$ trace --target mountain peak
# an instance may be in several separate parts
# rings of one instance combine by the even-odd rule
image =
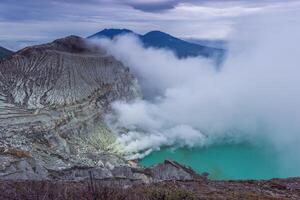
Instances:
[[[60,43],[58,42],[68,43],[77,42],[82,40],[84,39],[80,37],[75,35],[71,35],[69,36],[65,36],[67,37],[57,39],[52,42],[56,43],[54,42]]]
[[[139,38],[145,47],[151,47],[168,49],[174,52],[178,58],[195,57],[200,56],[213,59],[218,66],[223,61],[225,54],[225,50],[211,47],[190,42],[177,38],[167,33],[157,30],[151,31],[143,35],[137,34],[130,30],[126,29],[105,29],[89,37],[89,39],[95,38],[99,38],[104,37],[112,39],[117,36],[130,33],[133,34]]]
[[[103,29],[102,31],[98,32],[97,33],[90,36],[87,38],[97,38],[106,37],[111,39],[119,35],[128,34],[135,34],[134,32],[128,29],[115,29],[111,28],[113,29]]]
[[[90,51],[90,49],[88,45],[86,40],[78,36],[72,35],[71,35],[64,38],[58,39],[49,44],[50,45],[59,50],[65,51],[69,51],[73,53],[81,53],[86,51]]]
[[[33,51],[41,51],[48,50],[46,51],[52,50],[65,52],[72,53],[99,53],[104,51],[97,46],[92,44],[87,40],[78,36],[72,35],[66,37],[55,40],[52,42],[45,44],[28,47],[25,48],[17,52],[22,55],[30,53]]]
[[[166,46],[170,45],[166,43],[177,43],[182,40],[176,38],[171,35],[164,32],[155,30],[156,31],[151,31],[142,36],[141,35],[142,39],[146,45],[146,46],[150,46],[154,44],[155,44],[156,47],[164,47],[166,44]],[[184,42],[183,40],[182,42]],[[162,45],[163,44],[165,45]]]
[[[147,37],[151,36],[158,37],[172,37],[173,38],[173,36],[171,36],[171,35],[161,31],[155,30],[153,31],[151,31],[145,34],[143,37]]]

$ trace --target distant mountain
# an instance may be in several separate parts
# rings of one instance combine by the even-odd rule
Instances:
[[[130,30],[126,29],[105,29],[97,33],[88,37],[90,39],[106,37],[112,39],[117,36],[128,34],[133,34],[140,38],[143,43],[145,47],[150,47],[170,49],[180,58],[193,57],[200,56],[213,59],[217,65],[220,65],[224,59],[226,51],[221,48],[217,48],[203,45],[186,41],[175,37],[166,33],[159,31],[153,31],[149,32],[144,35],[137,34]]]
[[[197,44],[188,42],[172,36],[163,32],[157,31],[152,31],[142,36],[142,40],[146,47],[168,48],[174,51],[179,58],[191,57],[202,56],[210,58],[218,58],[222,53],[223,55],[223,50],[221,49],[214,48]]]
[[[209,47],[224,49],[228,49],[228,41],[224,40],[202,40],[190,38],[185,38],[187,39],[183,39],[186,41],[197,44]]]
[[[2,47],[0,47],[0,59],[6,58],[7,57],[12,54],[13,54],[13,52],[9,50]]]
[[[105,29],[101,31],[88,37],[88,39],[97,38],[106,37],[112,39],[117,36],[119,36],[125,34],[136,34],[132,31],[127,29]]]

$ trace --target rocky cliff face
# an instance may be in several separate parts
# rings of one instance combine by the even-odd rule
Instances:
[[[110,103],[116,100],[129,101],[139,97],[140,93],[137,81],[127,68],[114,58],[106,54],[104,50],[92,44],[87,43],[84,39],[74,36],[56,40],[52,43],[26,48],[16,53],[8,59],[0,61],[0,178],[10,177],[15,178],[36,178],[47,177],[50,171],[71,168],[75,166],[92,166],[108,167],[125,164],[125,161],[109,151],[109,145],[113,143],[114,137],[108,130],[103,122],[103,116],[109,109]]]
[[[92,96],[100,97],[106,95],[105,99],[109,101],[120,99],[128,100],[134,98],[137,91],[133,86],[135,81],[133,77],[123,65],[112,57],[106,55],[104,51],[96,46],[86,43],[86,41],[76,36],[71,36],[66,38],[57,40],[49,44],[26,48],[18,52],[9,60],[2,61],[0,71],[1,75],[0,84],[0,95],[4,97],[4,101],[13,105],[29,109],[33,109],[55,107],[70,105],[74,105],[84,101]]]

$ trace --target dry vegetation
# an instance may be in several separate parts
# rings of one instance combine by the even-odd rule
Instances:
[[[267,181],[180,181],[169,181],[148,185],[143,184],[130,187],[126,189],[117,187],[105,187],[102,181],[97,181],[92,179],[90,180],[81,182],[63,181],[4,181],[0,182],[0,199],[17,199],[24,200],[28,199],[58,200],[63,199],[78,200],[82,199],[87,200],[183,200],[206,199],[268,199],[300,199],[300,179],[279,179]]]
[[[97,183],[92,186],[87,182],[59,182],[37,181],[28,181],[22,182],[2,182],[0,185],[0,192],[1,190],[0,199],[3,200],[8,199],[29,200],[33,199],[54,200],[68,199],[73,200],[132,200],[172,200],[197,199],[192,192],[187,191],[182,189],[175,189],[161,188],[153,186],[149,187],[145,186],[140,186],[137,188],[130,188],[126,189],[118,188],[113,188],[101,186],[101,184]]]

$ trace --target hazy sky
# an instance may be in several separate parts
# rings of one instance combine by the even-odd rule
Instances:
[[[159,30],[164,31],[179,37],[190,38],[224,39],[230,35],[233,26],[236,21],[242,17],[251,15],[255,15],[276,10],[284,10],[293,9],[300,6],[300,2],[296,0],[188,0],[0,0],[0,45],[15,49],[31,44],[50,41],[56,38],[72,34],[83,36],[88,36],[104,28],[127,28],[140,33],[144,33],[151,30]]]

